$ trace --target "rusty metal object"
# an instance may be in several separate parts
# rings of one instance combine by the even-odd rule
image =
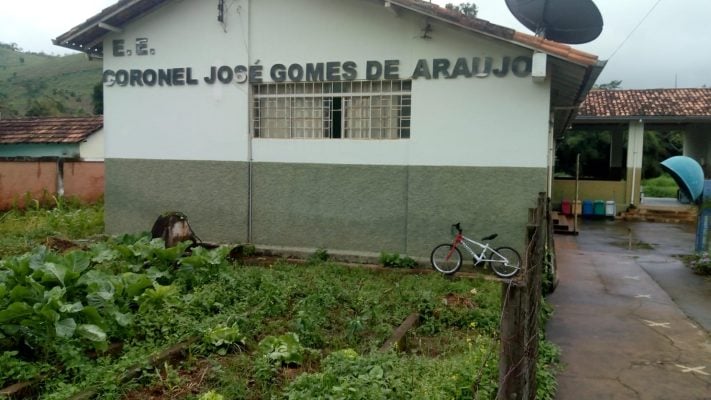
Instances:
[[[173,247],[177,244],[184,241],[191,241],[195,243],[201,242],[195,234],[190,226],[186,215],[180,212],[167,212],[158,217],[151,230],[152,238],[163,238],[166,248]]]

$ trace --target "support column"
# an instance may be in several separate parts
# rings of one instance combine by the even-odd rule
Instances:
[[[547,188],[547,192],[548,198],[552,198],[553,194],[553,178],[555,167],[555,157],[556,151],[554,133],[555,135],[554,126],[554,113],[551,112],[549,120],[548,147],[548,167]]]
[[[684,140],[683,147],[683,155],[691,158],[697,161],[703,167],[705,177],[709,177],[710,169],[708,165],[711,155],[711,146],[708,145],[700,125],[688,125],[685,130],[683,136]]]
[[[641,120],[630,122],[628,132],[627,172],[627,192],[629,195],[629,204],[637,206],[640,204],[640,184],[641,180],[644,138],[644,124]]]
[[[624,153],[623,149],[624,145],[624,136],[622,130],[616,129],[611,132],[610,159],[610,174],[613,179],[622,180],[623,176],[623,161]]]

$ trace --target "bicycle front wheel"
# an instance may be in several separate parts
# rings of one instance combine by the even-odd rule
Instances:
[[[514,276],[521,268],[522,262],[519,253],[514,249],[510,247],[501,247],[494,250],[491,254],[489,264],[494,273],[500,277],[507,278]]]
[[[430,260],[433,267],[440,272],[448,275],[453,274],[462,266],[462,255],[458,248],[454,247],[450,244],[442,244],[436,247],[435,247],[431,254]]]

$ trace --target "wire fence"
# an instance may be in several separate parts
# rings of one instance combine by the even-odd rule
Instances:
[[[546,245],[549,238],[550,226],[550,205],[546,193],[540,193],[537,207],[530,212],[527,233],[527,242],[525,260],[526,266],[521,277],[517,281],[502,283],[502,315],[500,332],[501,350],[499,365],[499,389],[496,399],[509,400],[536,399],[536,366],[538,357],[539,335],[540,328],[539,324],[542,301],[541,287],[546,253]]]

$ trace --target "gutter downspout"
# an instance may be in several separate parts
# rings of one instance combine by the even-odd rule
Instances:
[[[56,165],[57,166],[56,187],[56,193],[58,198],[64,197],[64,181],[63,177],[64,173],[64,160],[62,157],[58,157]]]
[[[254,193],[253,184],[253,139],[251,129],[251,112],[252,86],[249,77],[249,72],[248,70],[247,87],[247,94],[248,112],[246,122],[247,144],[248,176],[248,204],[247,227],[247,243],[253,243],[253,197]],[[251,4],[250,0],[245,0],[247,7],[246,36],[247,67],[251,66]]]

